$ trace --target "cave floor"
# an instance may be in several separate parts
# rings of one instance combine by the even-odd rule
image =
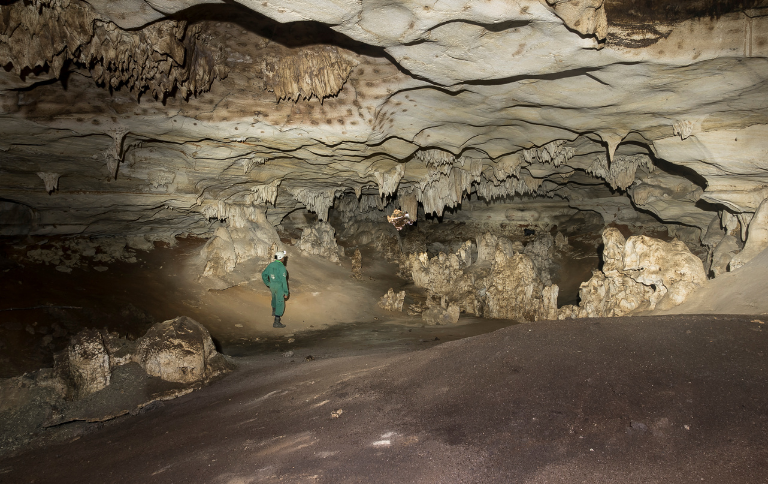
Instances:
[[[352,349],[307,361],[304,349],[287,358],[275,353],[236,358],[238,370],[199,391],[159,405],[142,414],[80,428],[69,440],[0,458],[1,482],[200,482],[223,483],[280,482],[437,482],[612,482],[765,482],[768,477],[768,337],[764,317],[687,315],[541,322],[515,325],[470,338],[421,344],[420,350],[395,344],[367,352]]]

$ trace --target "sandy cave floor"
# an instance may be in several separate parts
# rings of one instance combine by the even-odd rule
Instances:
[[[6,483],[75,482],[242,483],[265,482],[415,482],[432,483],[487,482],[572,483],[765,482],[768,477],[768,331],[763,320],[742,316],[663,316],[659,317],[557,321],[515,325],[470,338],[425,344],[419,352],[396,345],[370,354],[339,353],[333,358],[305,361],[303,350],[290,359],[273,354],[238,358],[238,370],[214,384],[141,414],[74,431],[68,441],[0,458],[0,481]],[[447,328],[427,328],[437,335]]]

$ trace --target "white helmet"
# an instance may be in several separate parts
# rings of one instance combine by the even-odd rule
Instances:
[[[278,251],[275,255],[276,259],[279,260],[283,259],[286,255],[286,251]]]

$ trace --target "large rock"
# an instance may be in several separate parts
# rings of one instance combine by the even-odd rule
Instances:
[[[327,259],[333,262],[339,262],[339,257],[344,255],[344,248],[338,246],[335,237],[335,229],[327,222],[319,222],[303,230],[302,234],[297,246],[301,251],[307,254],[316,255]]]
[[[156,324],[138,341],[134,358],[149,375],[158,377],[167,381],[183,383],[195,383],[207,380],[224,370],[225,364],[222,357],[217,351],[207,329],[193,319],[184,316]]]
[[[88,329],[80,332],[71,339],[67,351],[69,373],[73,387],[75,398],[83,398],[104,388],[110,384],[111,374],[110,357],[101,334],[98,330]]]
[[[678,305],[684,301],[687,296],[706,280],[706,276],[702,262],[699,258],[692,254],[683,242],[676,240],[670,243],[646,236],[635,236],[628,239],[624,251],[624,264],[623,271],[636,281],[643,284],[654,287],[655,291],[650,300],[651,308],[665,309]]]
[[[529,256],[522,254],[516,254],[509,258],[502,250],[498,250],[487,283],[485,316],[493,318],[512,319],[523,321],[535,321],[541,319],[556,319],[557,313],[557,299],[558,289],[557,285],[545,286],[540,280],[533,262]]]
[[[626,240],[617,228],[609,227],[602,234],[603,246],[603,270],[594,272],[590,280],[581,284],[579,306],[566,306],[560,309],[557,316],[561,319],[571,317],[600,317],[625,316],[635,311],[658,308],[664,309],[679,305],[692,292],[706,280],[702,262],[688,250],[684,243],[677,240],[670,243],[646,236],[634,236]]]

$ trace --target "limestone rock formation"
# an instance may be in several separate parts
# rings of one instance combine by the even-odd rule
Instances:
[[[556,285],[545,286],[539,279],[533,262],[529,256],[522,254],[515,254],[509,257],[501,250],[497,250],[487,284],[485,317],[511,319],[522,321],[535,321],[541,319],[557,319],[557,301],[558,289]]]
[[[460,308],[458,304],[452,303],[447,303],[444,308],[442,305],[434,305],[421,312],[423,322],[428,325],[445,325],[456,324],[460,317]]]
[[[327,259],[333,262],[339,262],[339,257],[344,255],[344,248],[338,246],[335,237],[335,230],[328,222],[319,222],[314,225],[305,229],[302,234],[297,246],[301,251],[307,254],[316,255]]]
[[[411,253],[407,258],[405,265],[409,268],[412,279],[417,287],[427,288],[431,294],[446,298],[450,301],[458,304],[466,311],[476,314],[476,293],[474,277],[464,271],[468,264],[457,254],[449,254],[441,253],[430,259],[425,251],[421,253]]]
[[[731,271],[738,269],[748,262],[758,254],[768,248],[768,197],[759,206],[750,221],[746,241],[743,250],[734,256],[730,262],[729,267]]]
[[[635,236],[629,238],[624,249],[624,262],[623,271],[630,274],[633,280],[646,285],[655,287],[655,291],[650,300],[651,308],[657,307],[664,309],[678,305],[683,302],[688,295],[706,280],[702,262],[688,250],[685,244],[677,240],[669,243],[646,236]]]
[[[221,280],[234,270],[237,264],[254,259],[262,263],[269,263],[280,244],[279,237],[275,229],[266,219],[261,209],[236,205],[218,204],[216,210],[210,209],[211,216],[218,217],[227,222],[228,227],[221,226],[217,228],[213,235],[201,250],[200,256],[204,262],[203,276]]]
[[[729,266],[734,257],[741,251],[741,245],[736,237],[729,235],[725,235],[713,249],[711,263],[709,268],[713,276],[716,277],[728,271]]]
[[[223,280],[237,264],[258,259],[277,241],[265,226],[277,227],[290,214],[315,215],[322,221],[349,216],[339,199],[374,222],[398,207],[420,223],[461,215],[493,224],[529,224],[548,229],[577,212],[599,214],[606,224],[687,226],[705,231],[716,213],[739,243],[753,239],[730,265],[734,269],[756,253],[762,220],[756,213],[768,194],[764,159],[768,144],[768,4],[764,2],[680,2],[641,8],[604,0],[537,0],[470,2],[465,5],[361,2],[204,2],[17,0],[0,4],[0,128],[0,235],[145,236],[148,242],[188,234],[215,239],[205,251],[201,272]],[[382,246],[390,260],[401,257],[403,237],[355,227],[349,235]],[[506,205],[506,210],[484,211],[491,204]]]
[[[149,375],[158,377],[170,382],[187,383],[194,383],[206,381],[226,370],[227,364],[216,350],[207,328],[188,317],[180,317],[175,319],[156,324],[138,341],[134,358]]]
[[[363,276],[362,275],[362,256],[360,250],[356,249],[351,258],[352,268],[352,278],[357,280],[361,280]]]
[[[394,289],[390,288],[388,292],[378,301],[378,306],[388,311],[402,311],[405,295],[405,291],[401,291],[397,293],[394,292]]]
[[[97,330],[84,330],[73,337],[67,349],[69,375],[73,385],[75,398],[83,398],[104,388],[110,384],[111,371],[110,362],[110,357],[105,346],[101,333]]]
[[[702,261],[692,254],[682,242],[676,240],[671,243],[645,236],[635,236],[625,239],[618,229],[609,226],[603,233],[603,272],[594,272],[592,278],[581,285],[579,307],[567,306],[559,309],[558,317],[602,317],[623,316],[638,310],[673,307],[683,302],[687,296],[706,280]]]
[[[317,46],[302,50],[289,56],[271,56],[265,59],[262,64],[265,89],[274,93],[278,101],[285,99],[296,101],[300,99],[308,100],[314,96],[321,101],[327,97],[336,95],[340,91],[357,63],[343,55],[337,48],[330,46]]]

